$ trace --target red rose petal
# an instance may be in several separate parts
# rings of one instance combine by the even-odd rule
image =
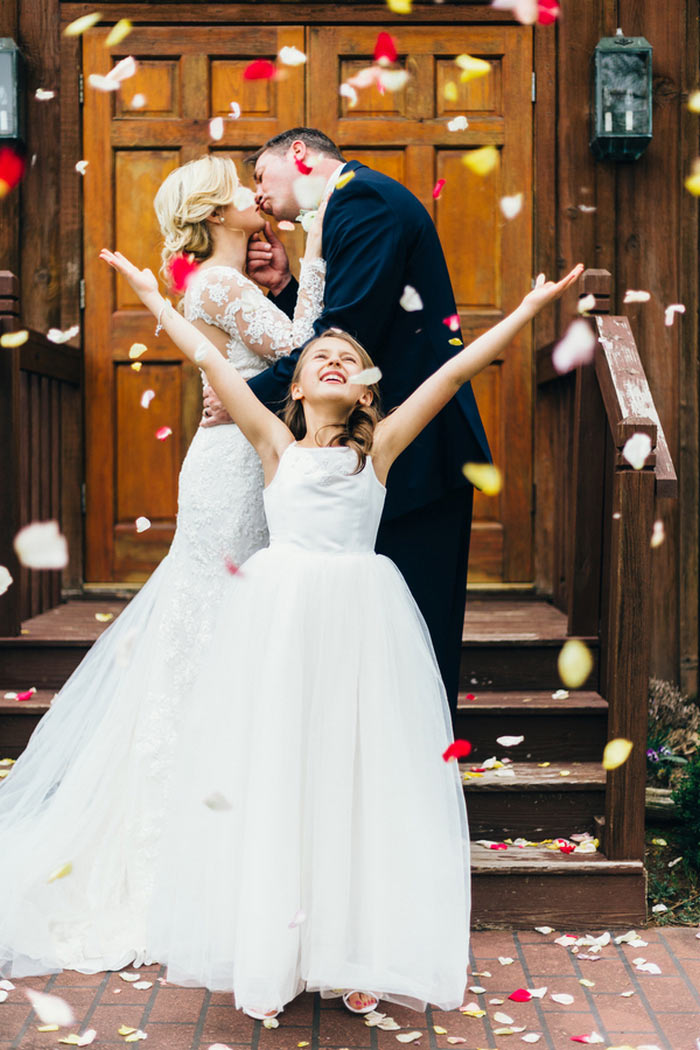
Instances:
[[[470,701],[472,701],[476,699],[475,694],[471,693],[467,693],[466,695],[466,699]]]
[[[157,430],[155,435],[158,440],[162,441],[168,438],[172,433],[171,428],[167,426],[162,426]]]
[[[538,5],[538,10],[537,23],[543,25],[551,25],[556,21],[560,11],[558,3],[554,0],[539,0]]]
[[[273,62],[265,59],[258,59],[251,62],[245,69],[243,75],[243,79],[248,80],[271,79],[276,75],[276,68]]]
[[[448,761],[453,758],[458,758],[468,756],[472,749],[472,746],[470,742],[465,740],[454,740],[445,751],[442,756],[445,761]]]
[[[299,158],[295,158],[295,164],[297,168],[302,175],[307,175],[311,173],[313,169],[307,165],[301,160]]]
[[[437,180],[432,192],[433,199],[437,200],[439,197],[446,182],[447,181],[443,178]]]
[[[232,575],[235,575],[239,573],[239,567],[234,561],[227,556],[224,558],[224,562],[227,572]]]
[[[509,999],[516,1002],[527,1002],[532,999],[532,995],[527,989],[519,988],[508,996]]]
[[[26,701],[30,699],[37,691],[35,687],[33,687],[28,690],[21,692],[17,694],[16,699],[19,702]]]
[[[508,846],[506,843],[492,843],[488,848],[492,850],[507,850]]]
[[[396,62],[398,55],[396,45],[394,40],[389,33],[382,31],[378,35],[374,50],[374,60],[377,62],[391,63]]]
[[[458,314],[454,314],[443,319],[443,323],[452,331],[457,331],[460,326],[460,319]]]
[[[564,844],[559,847],[559,851],[565,854],[569,854],[573,852],[576,848],[574,844]]]
[[[182,254],[172,256],[168,263],[168,271],[172,288],[179,293],[185,292],[188,283],[198,268],[198,264]]]
[[[2,147],[0,150],[0,198],[4,197],[8,192],[18,184],[24,173],[26,165],[25,159],[18,153],[9,147]]]

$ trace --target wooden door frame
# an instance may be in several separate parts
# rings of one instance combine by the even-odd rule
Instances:
[[[74,155],[81,155],[83,113],[80,100],[81,39],[61,37],[61,114],[62,146],[60,231],[62,256],[61,317],[64,328],[80,313],[80,284],[83,272],[83,238],[82,187],[74,169]],[[195,9],[202,17],[194,18],[192,7],[178,4],[151,5],[118,2],[111,5],[98,26],[111,25],[121,18],[129,18],[135,25],[212,24],[231,26],[256,23],[279,25],[320,24],[375,24],[379,29],[388,21],[385,3],[334,5],[324,3],[280,3],[267,5],[263,14],[253,2],[232,5],[208,4]],[[556,124],[551,118],[556,102],[556,39],[551,29],[533,26],[533,65],[537,87],[537,100],[533,116],[533,184],[538,190],[533,196],[533,259],[537,271],[557,274],[556,186]],[[520,23],[484,3],[446,3],[415,10],[408,16],[401,16],[401,24],[414,26],[431,25],[469,26],[495,24],[518,27]],[[553,310],[535,320],[533,348],[553,339],[559,323]],[[92,10],[89,4],[66,3],[61,5],[61,26]],[[530,459],[534,468],[534,440]],[[539,199],[546,203],[542,210],[537,207]]]

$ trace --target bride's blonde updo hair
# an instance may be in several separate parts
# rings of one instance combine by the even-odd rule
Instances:
[[[239,185],[239,179],[232,158],[209,154],[175,169],[166,177],[155,196],[154,205],[163,240],[161,273],[167,278],[169,260],[176,254],[192,254],[197,262],[202,262],[211,255],[213,248],[210,226],[206,221],[216,208],[230,204]]]

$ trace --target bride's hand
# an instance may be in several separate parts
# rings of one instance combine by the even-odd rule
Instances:
[[[532,290],[524,297],[523,304],[531,310],[533,316],[537,314],[544,306],[560,297],[580,276],[584,269],[583,264],[579,263],[563,278],[559,282],[546,281],[544,273],[539,275]]]
[[[102,249],[99,256],[124,277],[139,297],[154,292],[158,292],[158,284],[156,278],[150,269],[140,270],[135,266],[119,252],[112,252],[107,249]]]

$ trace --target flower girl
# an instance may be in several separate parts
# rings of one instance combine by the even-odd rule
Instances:
[[[269,411],[207,340],[164,302],[151,271],[140,271],[117,252],[100,255],[124,276],[183,352],[205,370],[210,384],[261,458],[266,484],[264,499],[271,545],[253,555],[230,580],[181,732],[181,779],[170,802],[148,940],[155,957],[168,965],[168,980],[233,992],[236,1005],[253,1017],[273,1016],[303,990],[343,996],[354,1012],[368,1012],[381,998],[423,1011],[429,1002],[446,1011],[461,1006],[467,978],[470,903],[468,823],[458,766],[441,758],[453,738],[449,710],[426,626],[397,568],[373,549],[391,464],[464,384],[503,351],[521,328],[579,277],[581,265],[556,284],[539,280],[515,311],[450,359],[387,418],[380,418],[376,370],[362,347],[338,329],[311,340],[298,358],[284,420]]]

